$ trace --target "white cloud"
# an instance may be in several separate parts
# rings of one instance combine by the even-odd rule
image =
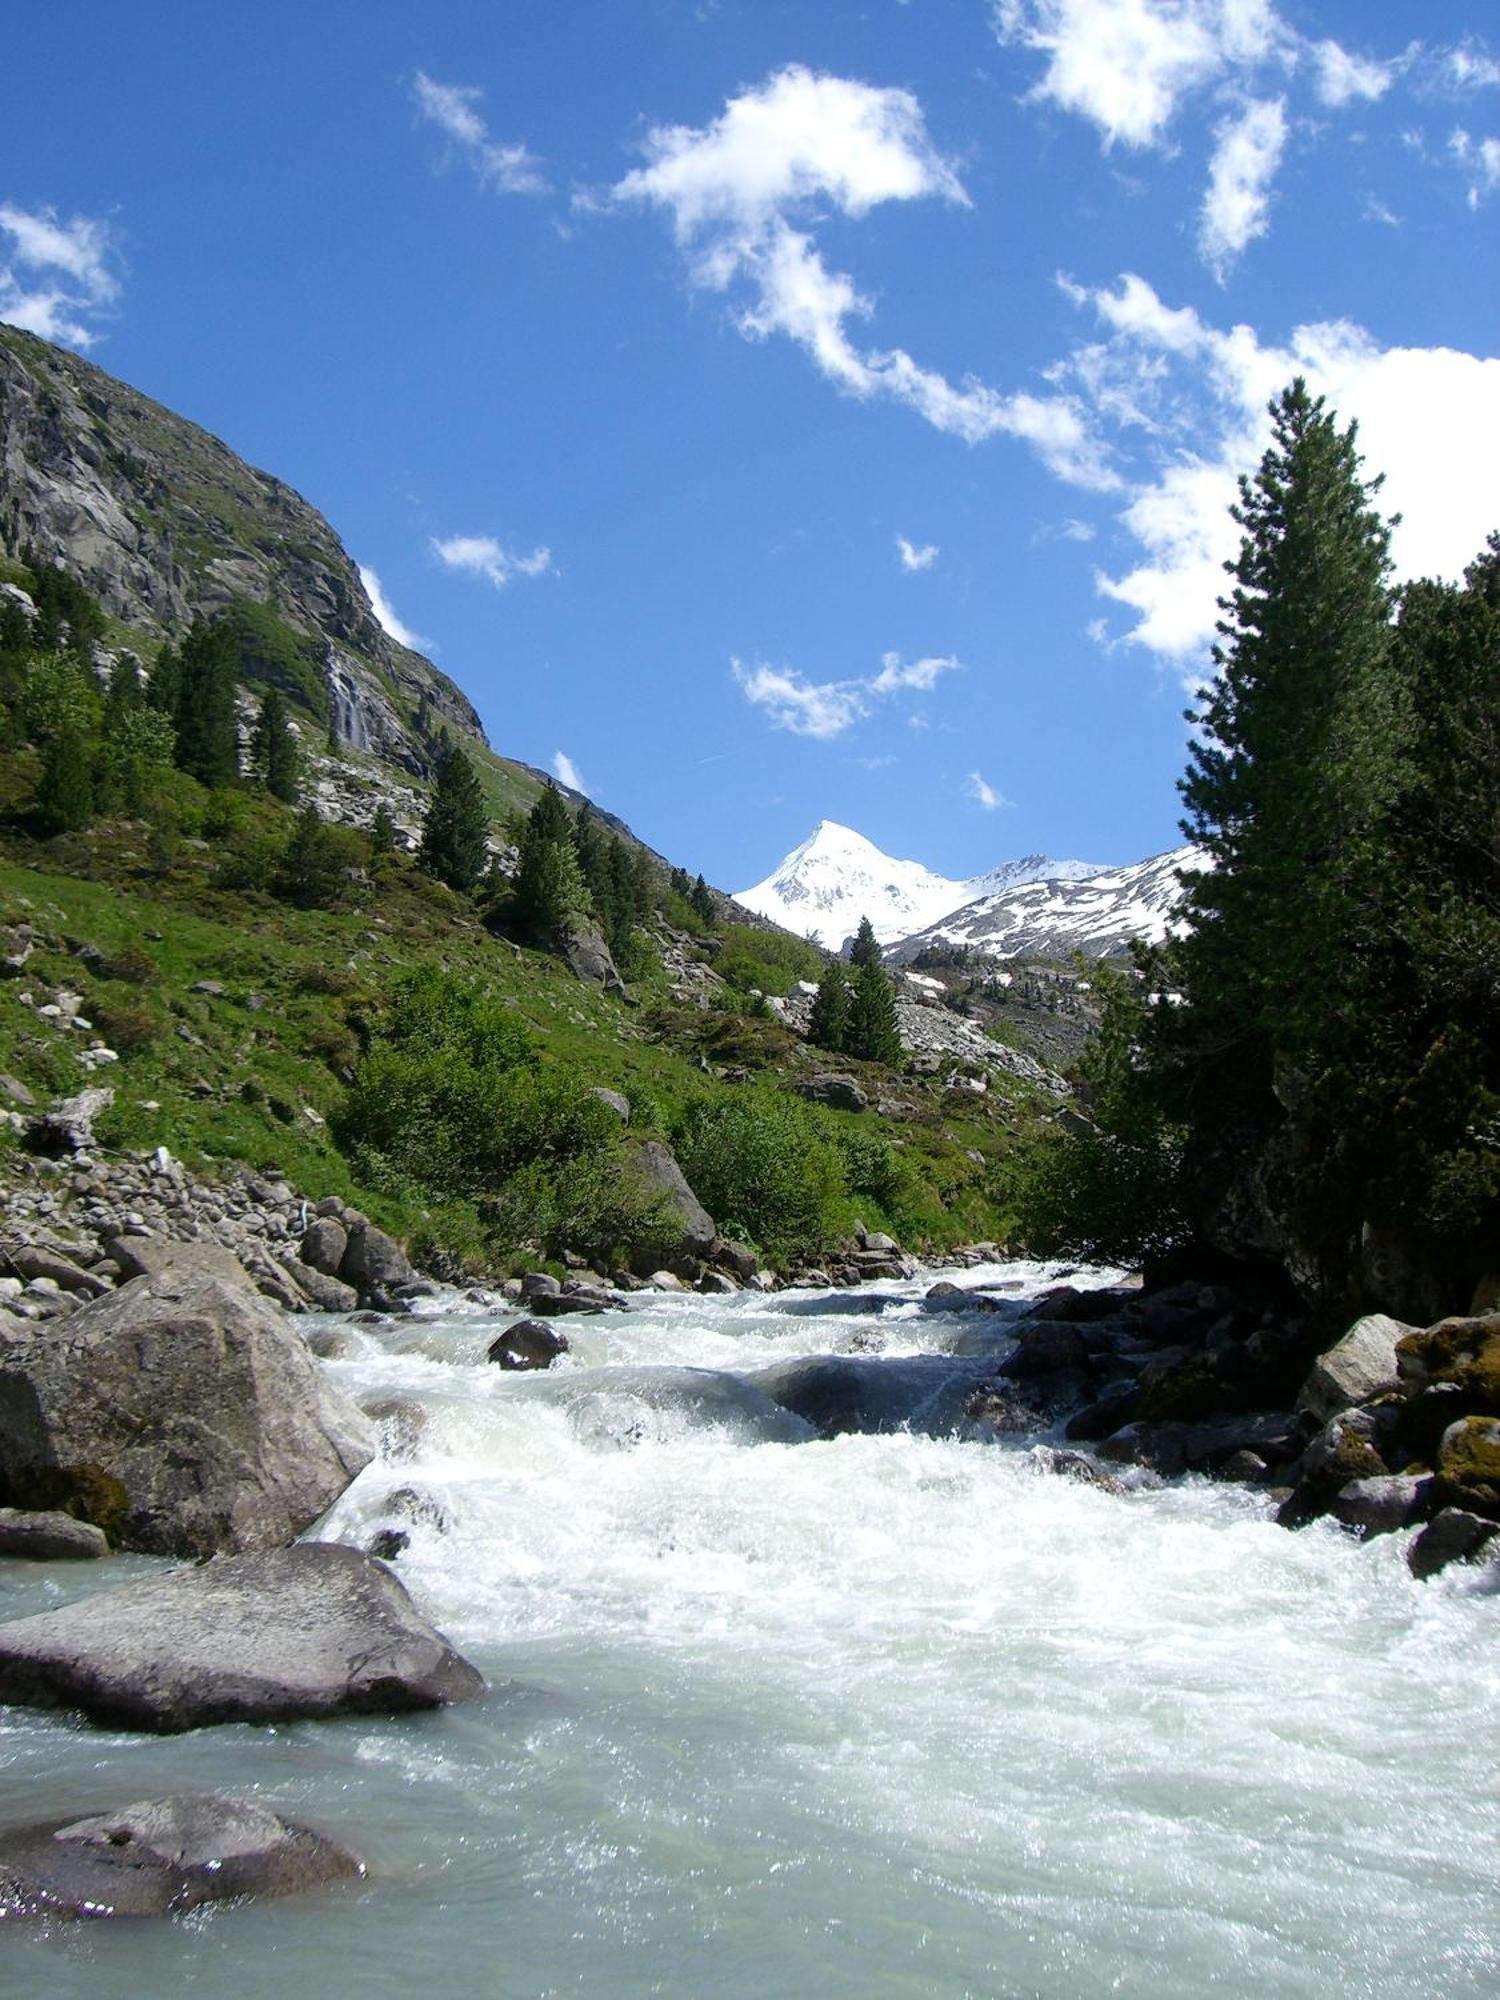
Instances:
[[[1458,127],[1450,136],[1449,151],[1456,162],[1464,168],[1469,180],[1467,199],[1470,208],[1477,208],[1482,200],[1500,186],[1500,138],[1473,139],[1467,131]]]
[[[987,811],[992,811],[1008,806],[1011,802],[987,782],[977,770],[969,773],[964,784],[964,794]]]
[[[513,194],[539,194],[548,189],[539,161],[523,143],[500,144],[493,141],[476,107],[483,94],[477,87],[441,84],[419,70],[413,84],[413,97],[419,111],[446,133],[474,169],[482,183]]]
[[[113,246],[106,223],[79,215],[64,223],[51,208],[30,212],[8,201],[0,203],[0,232],[8,241],[0,268],[0,319],[52,341],[81,348],[90,347],[98,335],[88,322],[103,313],[119,294],[119,282],[112,265]]]
[[[826,741],[842,734],[869,713],[860,682],[809,683],[794,669],[779,669],[762,663],[750,668],[737,659],[732,662],[732,671],[747,700],[765,712],[774,728]]]
[[[445,566],[482,577],[498,589],[503,589],[515,576],[534,577],[555,572],[550,550],[542,546],[525,555],[509,552],[494,538],[486,536],[456,536],[444,539],[433,538],[430,545],[434,553]]]
[[[1030,95],[1086,117],[1098,127],[1106,146],[1156,147],[1163,144],[1181,99],[1235,70],[1255,68],[1287,41],[1287,32],[1269,0],[997,0],[993,23],[1002,42],[1021,45],[1048,57],[1047,70]]]
[[[788,337],[804,349],[821,372],[844,393],[863,400],[883,397],[908,407],[939,430],[972,443],[1003,433],[1026,438],[1059,475],[1104,488],[1112,483],[1107,470],[1087,453],[1080,416],[1061,399],[1002,394],[972,377],[955,384],[899,349],[860,348],[851,337],[849,322],[873,316],[873,306],[848,275],[829,269],[808,226],[829,210],[859,220],[883,202],[935,198],[965,207],[969,200],[953,169],[928,139],[919,102],[908,92],[810,72],[794,64],[731,100],[713,125],[654,127],[643,142],[649,163],[625,176],[611,191],[615,203],[648,203],[668,212],[695,285],[742,297],[736,323],[747,338]]]
[[[903,535],[897,534],[896,541],[900,563],[903,570],[910,573],[923,572],[931,569],[938,558],[940,551],[937,545],[931,544],[916,546]]]
[[[1341,108],[1357,100],[1368,102],[1378,100],[1390,86],[1394,73],[1392,65],[1370,60],[1349,52],[1334,40],[1326,39],[1316,44],[1313,53],[1316,66],[1316,88],[1321,102],[1331,109]]]
[[[1216,127],[1216,146],[1202,208],[1199,237],[1200,252],[1221,283],[1239,255],[1251,241],[1266,234],[1269,226],[1269,190],[1279,165],[1288,130],[1283,100],[1252,101],[1238,117]]]
[[[425,649],[430,643],[405,625],[399,617],[384,592],[379,576],[373,569],[360,565],[359,574],[377,621],[385,632],[403,646],[417,650]]]
[[[871,693],[878,696],[905,690],[930,692],[941,674],[961,670],[961,662],[954,656],[928,657],[904,663],[899,653],[892,651],[883,654],[881,671],[867,684]]]
[[[1238,532],[1229,515],[1239,475],[1253,472],[1268,438],[1267,402],[1297,373],[1346,422],[1357,419],[1366,475],[1386,474],[1380,509],[1403,516],[1392,537],[1392,553],[1398,576],[1458,575],[1479,551],[1494,524],[1493,465],[1500,456],[1500,361],[1445,348],[1382,348],[1366,330],[1346,321],[1298,325],[1282,345],[1267,343],[1250,326],[1215,327],[1190,310],[1171,310],[1141,279],[1125,275],[1114,290],[1081,294],[1108,330],[1106,341],[1085,345],[1058,371],[1084,383],[1102,424],[1119,432],[1119,447],[1136,451],[1138,473],[1120,522],[1139,545],[1142,559],[1123,573],[1095,579],[1102,594],[1136,614],[1126,638],[1180,664],[1191,681],[1206,665],[1227,560],[1237,548]]]
[[[1057,531],[1059,539],[1077,543],[1089,543],[1095,539],[1097,530],[1093,524],[1076,518],[1070,518],[1065,520]]]
[[[1490,87],[1500,87],[1500,63],[1483,48],[1471,41],[1448,51],[1446,66],[1449,81],[1460,90],[1472,90]]]
[[[591,789],[573,761],[565,752],[559,749],[553,754],[552,765],[555,776],[566,787],[587,797],[592,797]]]
[[[827,740],[840,735],[870,714],[873,703],[888,696],[908,692],[930,692],[942,674],[962,670],[961,662],[954,656],[929,656],[905,662],[898,652],[884,653],[879,673],[866,678],[811,684],[796,669],[775,667],[762,663],[749,667],[737,659],[732,661],[733,675],[749,702],[765,711],[773,726],[797,734]]]

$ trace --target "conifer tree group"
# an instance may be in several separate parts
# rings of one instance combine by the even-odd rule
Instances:
[[[864,917],[850,946],[848,966],[836,959],[828,963],[813,1000],[808,1031],[810,1041],[829,1052],[892,1065],[900,1063],[902,1048],[894,990],[882,962],[879,944],[869,919]]]
[[[441,750],[418,849],[419,865],[460,893],[474,888],[486,870],[489,815],[482,788],[463,749],[450,741]]]

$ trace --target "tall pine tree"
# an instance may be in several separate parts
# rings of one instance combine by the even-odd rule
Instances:
[[[812,1003],[807,1034],[813,1045],[831,1053],[845,1053],[848,1048],[852,998],[848,974],[842,962],[832,959],[825,968]]]
[[[299,773],[300,759],[296,737],[290,725],[286,701],[280,690],[272,686],[262,698],[250,744],[250,767],[253,774],[271,796],[287,804],[296,804],[299,793]]]
[[[450,741],[441,752],[424,822],[418,853],[419,865],[458,892],[468,891],[478,883],[486,865],[489,816],[482,788],[463,749]]]
[[[234,783],[239,775],[239,746],[235,704],[236,658],[232,637],[223,625],[197,623],[183,644],[176,662],[177,685],[175,690],[176,760],[179,766],[210,788]]]
[[[522,832],[512,900],[512,920],[521,933],[541,943],[566,916],[582,911],[588,902],[587,888],[578,862],[573,819],[560,792],[548,782],[529,815]]]
[[[861,963],[855,973],[849,1012],[846,1050],[862,1059],[895,1066],[901,1061],[902,1051],[894,991],[883,966],[878,961]]]

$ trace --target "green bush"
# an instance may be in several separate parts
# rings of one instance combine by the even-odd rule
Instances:
[[[748,1238],[775,1258],[819,1255],[839,1236],[847,1184],[842,1155],[808,1107],[771,1089],[751,1087],[689,1106],[673,1131],[674,1150],[689,1182],[725,1234]]]
[[[813,945],[785,933],[765,931],[746,925],[725,925],[720,933],[721,942],[713,967],[730,987],[740,992],[758,991],[768,996],[785,997],[799,980],[817,981],[823,970],[823,956]]]

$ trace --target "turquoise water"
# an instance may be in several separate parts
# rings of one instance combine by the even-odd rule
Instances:
[[[96,1925],[0,1938],[0,1993],[55,1996],[276,1995],[278,2000],[379,2000],[379,1996],[912,1996],[1348,1996],[1492,1994],[1500,1990],[1500,1791],[1492,1748],[1500,1669],[1500,1601],[1470,1573],[1412,1584],[1398,1536],[1361,1547],[1327,1526],[1287,1535],[1254,1495],[1197,1482],[1112,1496],[1045,1474],[1029,1447],[952,1433],[965,1382],[985,1365],[946,1352],[968,1327],[918,1311],[928,1278],[883,1297],[673,1298],[575,1327],[580,1353],[547,1377],[512,1377],[482,1363],[495,1320],[438,1317],[356,1340],[331,1372],[355,1394],[412,1396],[428,1417],[414,1457],[372,1465],[318,1531],[357,1543],[399,1515],[413,1541],[396,1566],[422,1606],[491,1679],[482,1702],[420,1717],[136,1739],[21,1710],[0,1711],[7,1820],[63,1816],[187,1786],[247,1789],[349,1841],[371,1864],[358,1890],[134,1926]],[[742,1380],[770,1365],[822,1351],[863,1356],[897,1431],[819,1442]],[[4,1565],[5,1617],[99,1586],[98,1573]],[[1040,1283],[1035,1266],[977,1274]]]

